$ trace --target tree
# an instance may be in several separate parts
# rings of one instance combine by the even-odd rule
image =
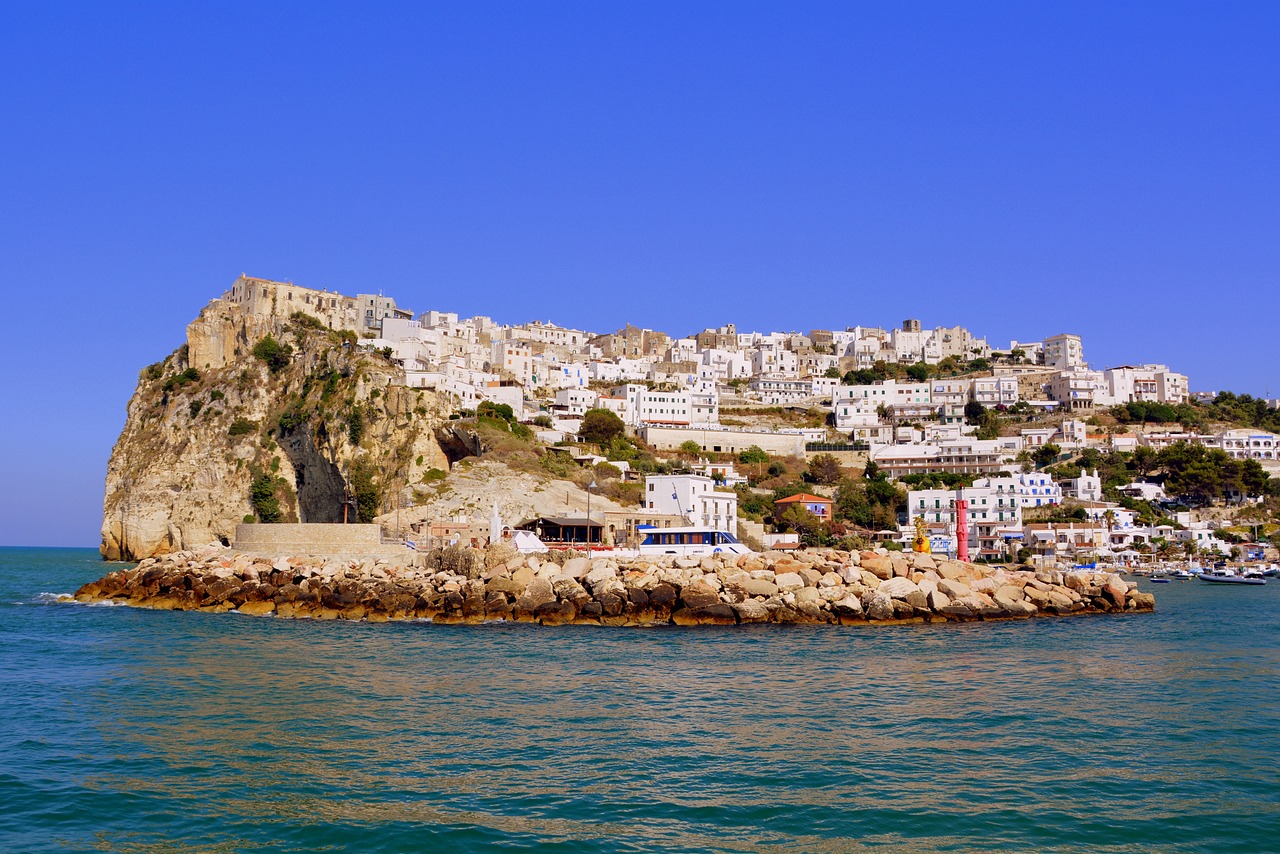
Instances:
[[[980,424],[982,417],[986,412],[986,408],[979,402],[975,400],[971,400],[964,406],[964,417],[972,424]]]
[[[679,451],[695,459],[700,458],[702,451],[701,447],[696,441],[688,440],[679,445]]]
[[[625,424],[615,413],[606,409],[592,409],[585,412],[578,434],[580,438],[586,441],[598,444],[606,444],[614,438],[622,435],[625,431]]]
[[[476,409],[476,413],[477,417],[488,417],[508,422],[514,421],[514,412],[510,405],[486,400],[481,402]]]
[[[828,368],[824,374],[825,378],[839,379],[841,375],[838,368],[833,366],[833,367]]]
[[[377,471],[373,465],[362,459],[357,461],[351,469],[350,489],[357,502],[357,521],[361,523],[371,523],[380,512],[382,489],[375,479]]]
[[[809,478],[818,484],[835,484],[841,480],[843,472],[840,462],[833,454],[818,454],[809,462],[808,471]]]
[[[263,523],[278,523],[282,517],[279,501],[275,494],[278,478],[262,472],[251,481],[250,500],[259,521]]]
[[[277,373],[289,365],[292,352],[291,346],[287,344],[281,345],[272,335],[268,335],[254,345],[251,352],[254,357],[265,363],[271,373]]]
[[[1156,468],[1157,464],[1157,454],[1153,449],[1144,445],[1136,447],[1133,454],[1133,463],[1139,474],[1146,475]]]
[[[1058,445],[1051,443],[1047,443],[1037,448],[1036,448],[1032,455],[1032,460],[1036,463],[1037,467],[1042,467],[1050,464],[1055,461],[1061,450]]]
[[[749,465],[754,466],[756,480],[759,480],[760,472],[760,466],[770,462],[769,454],[758,446],[752,445],[738,453],[738,462],[743,465]]]
[[[930,375],[930,366],[923,362],[919,362],[906,368],[906,374],[911,378],[919,382],[924,382],[928,380]]]

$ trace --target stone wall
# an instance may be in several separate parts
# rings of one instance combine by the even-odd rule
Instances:
[[[402,545],[382,543],[380,526],[375,524],[332,524],[312,523],[290,524],[265,524],[249,523],[237,525],[233,547],[239,553],[272,557],[280,555],[323,555],[340,559],[356,559],[366,557],[397,557],[412,553]]]

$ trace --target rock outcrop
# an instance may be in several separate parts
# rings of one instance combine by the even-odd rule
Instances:
[[[447,421],[449,406],[432,392],[406,388],[400,368],[382,355],[357,348],[354,336],[337,333],[302,315],[289,320],[249,315],[225,300],[213,300],[187,329],[187,343],[161,362],[143,370],[108,466],[100,549],[107,559],[137,560],[189,549],[211,541],[230,542],[236,524],[266,513],[280,521],[341,522],[346,495],[355,495],[367,505],[361,515],[366,521],[385,509],[381,497],[419,480],[432,468],[448,470],[449,461],[436,438],[436,429]],[[279,346],[274,354],[256,347],[268,339]],[[257,478],[260,493],[257,505],[250,498]],[[346,512],[361,512],[348,503]]]
[[[700,558],[625,558],[560,552],[525,556],[501,544],[486,551],[456,546],[427,553],[406,553],[404,560],[339,562],[311,556],[255,558],[215,546],[146,559],[132,569],[115,571],[79,589],[74,598],[87,602],[110,600],[143,607],[303,618],[379,621],[417,619],[446,623],[478,623],[495,620],[607,626],[781,624],[842,624],[975,621],[1151,611],[1155,597],[1109,573],[1010,570],[917,556],[826,549]],[[885,578],[861,567],[883,562],[904,572]]]

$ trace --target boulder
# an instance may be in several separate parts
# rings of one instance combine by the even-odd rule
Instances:
[[[653,608],[664,608],[669,609],[676,603],[677,597],[677,590],[671,585],[665,582],[658,584],[651,589],[647,591],[648,605]]]
[[[797,574],[801,577],[806,587],[816,587],[824,574],[810,567],[805,567],[798,570]]]
[[[1016,602],[1023,601],[1025,598],[1022,588],[1012,585],[1007,584],[998,587],[992,595],[997,603],[1003,601]]]
[[[516,612],[526,612],[533,615],[541,607],[556,601],[556,596],[550,581],[544,578],[533,578],[526,586],[523,593],[516,602]]]
[[[752,599],[749,599],[731,606],[739,621],[743,623],[756,623],[767,622],[769,618],[769,610],[761,603]]]
[[[777,585],[772,582],[763,579],[749,578],[743,585],[743,590],[746,595],[768,597],[776,595],[779,591]]]
[[[873,596],[869,606],[866,609],[866,614],[868,619],[877,621],[890,620],[894,618],[893,600],[888,596],[882,593],[876,592]]]
[[[842,617],[861,617],[865,613],[860,599],[852,594],[849,594],[840,600],[832,604],[832,608],[836,614]]]
[[[863,571],[871,574],[876,578],[882,580],[886,580],[893,577],[893,563],[886,557],[875,555],[868,557],[864,554],[861,565]]]
[[[728,604],[718,602],[696,609],[692,609],[692,615],[698,625],[735,625],[737,621],[734,608]]]
[[[606,564],[604,564],[593,568],[586,574],[585,579],[586,584],[593,587],[606,581],[613,579],[617,577],[617,572],[615,568]]]
[[[774,582],[779,589],[783,591],[799,589],[806,586],[802,577],[797,573],[782,573],[776,575]]]
[[[937,568],[937,562],[931,554],[921,553],[913,553],[912,561],[915,568],[923,570]]]
[[[794,591],[795,602],[798,604],[803,603],[818,603],[822,601],[821,594],[817,588],[813,587],[806,587]]]
[[[905,577],[894,577],[880,583],[877,591],[893,598],[903,599],[910,593],[919,591],[917,585]]]
[[[1119,575],[1114,575],[1109,576],[1103,590],[1105,596],[1118,608],[1124,608],[1129,594],[1129,590],[1128,586]]]
[[[696,581],[682,588],[680,597],[686,607],[692,609],[700,609],[720,602],[719,593],[704,581]]]
[[[584,557],[576,557],[566,561],[561,569],[560,574],[576,580],[585,576],[591,570],[590,561]]]
[[[239,612],[247,615],[256,616],[266,615],[275,611],[277,605],[272,601],[258,601],[254,602],[247,602],[238,608]]]
[[[958,599],[969,595],[973,592],[969,586],[950,577],[944,575],[937,583],[937,589],[952,599]]]

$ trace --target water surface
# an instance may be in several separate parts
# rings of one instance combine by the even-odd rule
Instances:
[[[467,851],[488,848],[582,851],[1260,851],[1280,848],[1280,583],[1240,590],[1188,582],[1156,586],[1156,614],[937,626],[612,629],[495,624],[480,627],[316,622],[55,603],[52,596],[103,574],[107,567],[89,550],[0,549],[0,849],[8,851]]]

